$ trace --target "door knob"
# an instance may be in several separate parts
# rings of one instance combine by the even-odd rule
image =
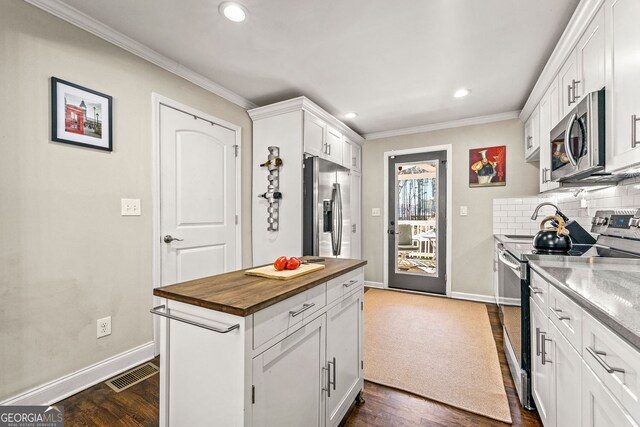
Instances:
[[[175,238],[170,235],[165,235],[163,239],[164,242],[168,244],[169,243],[170,243],[173,241],[183,241],[183,239],[177,238]]]

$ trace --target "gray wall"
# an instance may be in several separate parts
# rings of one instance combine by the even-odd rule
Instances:
[[[152,304],[152,193],[151,96],[153,91],[242,127],[243,181],[243,265],[250,265],[251,122],[245,110],[149,63],[19,0],[3,0],[0,4],[0,153],[0,231],[3,241],[0,252],[0,401],[16,394],[150,341],[152,337],[152,320],[148,310]],[[49,80],[52,75],[113,96],[114,151],[109,153],[50,142],[50,113]],[[141,198],[142,217],[120,217],[120,198]],[[112,336],[96,340],[96,319],[112,315]]]
[[[452,237],[452,291],[475,294],[493,295],[492,278],[493,210],[492,199],[496,198],[529,196],[538,194],[538,164],[524,163],[523,124],[517,119],[505,121],[367,141],[363,147],[363,259],[369,260],[365,272],[366,281],[383,282],[383,247],[386,229],[383,216],[371,217],[371,209],[377,207],[384,213],[383,199],[384,177],[383,154],[387,151],[451,144],[453,148],[453,158],[448,162],[453,168],[452,202],[453,206]],[[468,188],[468,162],[469,148],[507,145],[507,186],[500,187]],[[468,217],[459,216],[460,205],[468,205]]]

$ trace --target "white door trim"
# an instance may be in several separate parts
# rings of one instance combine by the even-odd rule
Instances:
[[[212,122],[236,132],[235,143],[238,147],[236,161],[236,213],[238,220],[236,227],[236,269],[240,269],[242,265],[242,214],[241,205],[242,201],[241,142],[241,126],[226,121],[200,111],[154,92],[152,96],[152,171],[153,175],[152,184],[152,220],[153,224],[152,241],[153,270],[152,275],[152,291],[161,285],[161,245],[160,194],[160,106],[165,105]],[[156,355],[160,352],[159,342],[159,320],[156,315],[153,324],[153,333]],[[160,305],[160,298],[153,297],[154,306]]]
[[[446,174],[447,184],[446,223],[447,227],[446,244],[446,296],[451,297],[452,269],[452,237],[453,233],[452,220],[452,190],[453,186],[452,175],[452,144],[432,146],[408,149],[387,151],[383,153],[384,165],[383,164],[384,188],[384,192],[383,241],[383,284],[384,288],[388,288],[389,279],[388,262],[388,243],[387,232],[389,214],[388,209],[389,196],[388,183],[389,176],[388,172],[389,162],[389,157],[393,155],[399,155],[423,153],[438,151],[446,151],[447,157],[447,163]]]

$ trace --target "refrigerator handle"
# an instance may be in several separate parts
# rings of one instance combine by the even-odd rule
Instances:
[[[341,193],[341,188],[340,184],[336,183],[335,185],[336,191],[337,210],[336,217],[336,225],[333,229],[337,229],[337,242],[336,247],[334,251],[336,256],[339,256],[341,252],[342,239],[343,227],[342,228],[343,220],[343,209]]]
[[[336,197],[336,189],[334,184],[332,191],[331,199],[330,204],[331,213],[332,213],[330,220],[329,228],[331,238],[332,252],[335,257],[336,253],[336,245],[337,237],[335,233],[336,232],[335,223],[335,218],[337,217],[337,213],[336,208],[337,208]]]

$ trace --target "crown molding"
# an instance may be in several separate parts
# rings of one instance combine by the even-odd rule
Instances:
[[[361,144],[364,142],[364,138],[354,131],[341,121],[304,96],[300,96],[292,99],[248,110],[248,113],[253,121],[301,110],[310,112],[331,126],[336,128],[341,131],[354,142]]]
[[[125,50],[186,80],[247,110],[256,107],[254,103],[207,78],[185,67],[179,63],[134,40],[93,18],[59,0],[23,0],[65,21]]]
[[[603,4],[605,0],[581,0],[560,38],[531,92],[520,114],[520,118],[523,122],[527,120],[544,95],[556,76],[562,66],[572,52],[584,32]]]
[[[438,130],[482,124],[515,119],[520,116],[520,111],[510,111],[512,112],[507,112],[490,115],[480,116],[451,121],[444,122],[399,129],[369,133],[363,135],[367,141],[378,139],[427,132]]]

